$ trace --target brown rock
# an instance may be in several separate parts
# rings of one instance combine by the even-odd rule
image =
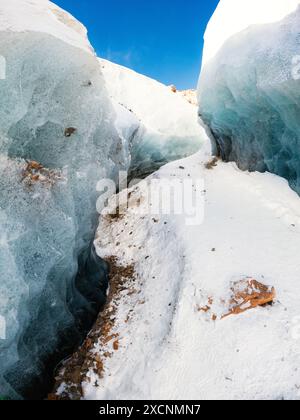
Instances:
[[[31,177],[32,181],[33,181],[37,182],[39,179],[41,177],[37,174],[38,175],[34,175]]]
[[[225,307],[224,314],[220,317],[223,319],[231,315],[238,315],[244,312],[255,308],[259,306],[264,306],[268,304],[272,304],[276,297],[276,292],[274,287],[267,286],[251,278],[248,278],[232,283],[230,290],[231,292],[231,296],[229,300],[220,299],[220,304]],[[207,305],[202,307],[197,306],[197,311],[205,313],[210,313],[212,321],[216,321],[218,318],[216,314],[212,312],[212,306],[214,302],[213,298],[209,296]]]
[[[203,307],[199,307],[197,308],[199,312],[203,312],[206,313],[210,311],[211,309],[212,304],[213,306],[213,299],[214,298],[210,297],[209,296],[208,303],[207,305]]]
[[[29,161],[27,165],[27,170],[30,171],[35,170],[39,170],[43,168],[43,166],[39,163],[35,161]]]
[[[210,160],[210,161],[205,164],[205,168],[209,170],[211,170],[217,166],[218,162],[218,158],[216,157],[214,157],[214,158]]]
[[[77,129],[73,127],[69,127],[65,129],[64,133],[65,137],[71,137],[77,130]]]
[[[103,344],[107,344],[113,340],[113,339],[118,337],[118,334],[113,334],[103,339]]]
[[[276,293],[274,287],[267,286],[259,282],[254,279],[246,279],[233,283],[231,289],[232,297],[229,303],[229,312],[222,317],[224,318],[230,315],[236,315],[259,306],[264,306],[268,304],[272,304],[276,297]]]

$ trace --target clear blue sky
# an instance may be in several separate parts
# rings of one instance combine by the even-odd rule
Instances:
[[[78,19],[85,24],[89,31],[89,38],[98,55],[133,69],[160,81],[166,84],[175,84],[179,89],[191,88],[196,86],[200,68],[203,43],[203,36],[207,22],[218,4],[218,0],[52,0],[57,4],[71,13]]]

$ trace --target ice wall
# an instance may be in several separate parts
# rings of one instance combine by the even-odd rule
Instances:
[[[106,281],[105,268],[89,250],[97,220],[96,203],[98,196],[95,184],[104,177],[114,178],[119,169],[127,169],[130,161],[129,151],[122,148],[123,140],[115,125],[117,116],[108,96],[98,62],[86,38],[84,28],[69,15],[47,1],[27,0],[12,0],[6,2],[0,1],[0,56],[4,57],[6,66],[5,78],[0,81],[0,319],[6,322],[6,337],[0,337],[0,395],[14,398],[21,397],[32,398],[43,394],[47,381],[45,368],[52,368],[63,346],[67,349],[70,342],[79,340],[83,325],[104,299],[100,289]]]
[[[0,395],[12,398],[38,398],[45,394],[56,362],[69,352],[73,344],[78,344],[104,299],[103,292],[107,285],[107,266],[96,255],[92,246],[97,220],[96,202],[99,195],[95,187],[102,178],[116,179],[119,170],[150,172],[164,163],[192,153],[201,147],[201,139],[206,137],[198,123],[195,108],[178,95],[173,94],[167,87],[135,73],[106,62],[105,69],[96,57],[88,41],[85,28],[69,14],[47,0],[0,0],[0,254],[0,323],[0,350]]]
[[[300,88],[299,63],[300,45],[299,38],[300,8],[296,8],[300,2],[296,0],[288,1],[274,0],[250,1],[222,0],[210,23],[205,37],[206,41],[203,66],[199,83],[199,92],[200,114],[205,122],[210,126],[217,143],[217,150],[225,160],[234,160],[244,169],[274,172],[288,179],[292,187],[300,193],[300,144],[299,140],[300,128]],[[220,33],[225,35],[222,42]]]

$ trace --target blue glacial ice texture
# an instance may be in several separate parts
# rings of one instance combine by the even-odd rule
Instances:
[[[269,171],[284,177],[290,182],[291,187],[300,193],[300,80],[292,76],[296,69],[292,61],[300,55],[300,7],[298,10],[280,22],[266,25],[255,25],[229,39],[217,55],[202,70],[199,83],[200,116],[210,128],[216,140],[217,151],[226,161],[236,161],[241,169],[255,171]]]
[[[101,282],[106,280],[104,267],[100,266],[93,255],[87,255],[97,222],[96,203],[97,198],[96,183],[104,177],[114,177],[118,169],[127,169],[129,158],[120,146],[121,141],[114,127],[115,116],[109,100],[96,58],[49,35],[29,32],[24,33],[0,32],[0,55],[6,58],[6,79],[0,81],[0,317],[6,321],[6,338],[0,337],[0,395],[15,398],[23,397],[32,398],[44,393],[46,368],[58,358],[57,350],[62,344],[80,337],[81,315],[94,311],[91,301],[101,301]],[[88,265],[88,278],[82,273],[78,273],[78,260],[84,270],[84,264]],[[29,166],[28,161],[36,161],[44,167],[39,171]]]
[[[201,147],[201,135],[196,136],[177,136],[160,133],[147,129],[141,125],[140,129],[132,144],[131,153],[130,178],[137,179],[144,178],[154,172],[167,163],[188,157],[199,151]]]

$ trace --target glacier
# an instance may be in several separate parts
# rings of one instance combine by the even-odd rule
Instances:
[[[177,113],[169,114],[168,127],[154,126],[146,121],[147,109],[142,116],[130,108],[135,106],[110,91],[112,77],[104,70],[88,40],[86,29],[68,13],[47,0],[11,0],[0,4],[0,56],[5,66],[0,83],[0,322],[5,320],[5,326],[1,325],[0,348],[0,395],[15,398],[35,399],[43,397],[49,389],[55,366],[80,343],[105,300],[108,266],[95,252],[93,241],[98,219],[96,204],[99,194],[96,188],[99,179],[108,178],[117,181],[118,172],[139,167],[139,160],[145,161],[139,173],[166,162],[200,149],[204,130],[198,125],[196,108],[169,92],[167,87],[160,85],[154,100],[154,106],[171,109],[174,100],[177,104]],[[194,127],[191,131],[186,123],[179,136],[175,137],[176,129],[172,125],[181,112],[188,116]],[[158,111],[156,118],[162,124],[168,114]],[[160,104],[159,92],[164,92],[166,99]],[[139,100],[144,99],[145,89],[140,92]],[[111,65],[110,70],[113,75],[117,66]],[[151,88],[146,91],[151,96]]]
[[[300,103],[299,64],[300,45],[299,40],[300,4],[298,0],[283,1],[279,0],[246,1],[230,0],[221,0],[218,7],[209,24],[205,36],[205,43],[202,69],[198,87],[199,109],[200,115],[211,130],[215,139],[215,152],[227,161],[236,161],[241,169],[255,171],[269,171],[286,178],[293,189],[300,193],[300,145],[299,141],[300,127]]]

